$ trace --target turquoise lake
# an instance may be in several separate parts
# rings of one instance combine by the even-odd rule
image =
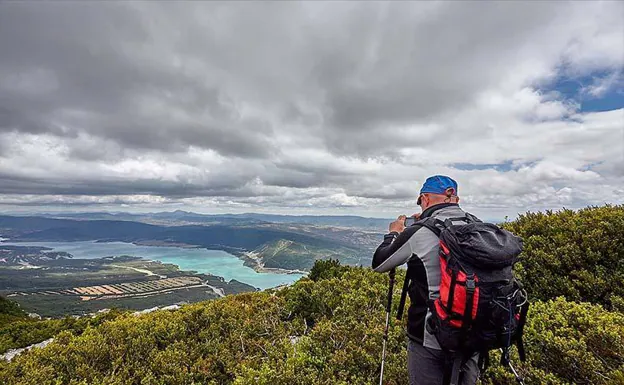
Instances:
[[[69,253],[76,259],[94,259],[109,256],[129,255],[176,265],[182,270],[189,270],[223,277],[227,282],[233,279],[263,289],[291,283],[303,276],[303,274],[259,273],[249,267],[243,265],[243,261],[235,256],[221,250],[193,249],[174,247],[141,246],[122,242],[114,242],[100,243],[93,241],[82,241],[80,242],[22,242],[18,243],[2,242],[8,245],[49,247],[55,251],[63,251]]]

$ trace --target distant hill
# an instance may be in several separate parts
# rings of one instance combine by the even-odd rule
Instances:
[[[294,270],[302,270],[307,271],[311,269],[316,260],[329,258],[342,260],[344,264],[357,265],[361,265],[363,259],[368,266],[370,257],[367,255],[364,257],[354,249],[339,247],[327,248],[320,245],[312,245],[283,239],[267,243],[253,251],[261,258],[260,263],[261,267],[268,268],[276,268]]]
[[[93,220],[122,220],[164,224],[168,222],[173,224],[189,223],[224,224],[233,225],[271,223],[282,223],[305,224],[321,226],[332,226],[384,231],[388,225],[389,219],[345,215],[341,216],[291,215],[279,215],[254,213],[232,214],[202,214],[178,210],[171,212],[163,212],[139,214],[133,213],[109,213],[103,212],[81,213],[42,214],[41,217]]]
[[[272,267],[299,270],[309,269],[316,259],[337,258],[345,263],[352,263],[356,260],[370,260],[373,235],[355,231],[346,231],[337,229],[313,228],[309,229],[299,226],[267,223],[252,219],[252,221],[238,221],[236,225],[216,224],[174,226],[156,225],[126,220],[88,220],[80,213],[80,219],[0,216],[0,234],[17,242],[56,241],[64,242],[93,240],[104,241],[117,241],[135,243],[184,244],[213,249],[220,249],[239,255],[247,251],[256,251],[278,241],[296,242],[310,253],[293,252],[290,256],[281,255],[284,261],[288,260],[288,264],[280,265],[274,258],[271,263]],[[326,255],[322,254],[324,250],[328,251]]]
[[[283,215],[261,214],[248,213],[242,214],[232,215],[236,218],[248,218],[266,222],[279,223],[297,223],[317,225],[369,229],[378,229],[385,230],[389,222],[389,219],[379,218],[371,218],[356,216],[338,216],[290,215]]]

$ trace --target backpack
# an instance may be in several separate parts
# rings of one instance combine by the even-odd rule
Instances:
[[[464,217],[447,219],[443,221],[432,216],[416,223],[436,233],[440,240],[439,256],[441,273],[439,297],[428,302],[431,314],[425,326],[429,333],[435,336],[440,346],[444,351],[451,352],[457,357],[469,358],[476,352],[480,353],[479,365],[483,371],[489,363],[489,350],[502,349],[501,365],[509,366],[509,349],[513,344],[517,345],[520,358],[524,362],[525,355],[522,339],[523,330],[529,306],[527,295],[521,284],[513,275],[513,268],[522,249],[522,239],[491,223],[484,223],[469,213]],[[454,378],[456,383],[462,361],[453,364]],[[403,310],[407,285],[404,285],[399,312]]]

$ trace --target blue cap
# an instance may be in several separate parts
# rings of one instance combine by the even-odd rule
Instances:
[[[457,182],[448,176],[438,175],[427,178],[420,191],[420,194],[425,193],[441,194],[445,194],[447,189],[454,188],[456,196],[458,189]]]

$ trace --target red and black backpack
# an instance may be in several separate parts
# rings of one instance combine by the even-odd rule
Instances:
[[[503,352],[501,363],[506,367],[509,363],[509,349],[513,344],[517,345],[521,361],[525,358],[522,335],[529,305],[527,294],[518,280],[514,277],[513,268],[522,249],[522,239],[493,224],[483,222],[470,214],[465,217],[447,219],[443,221],[434,217],[427,218],[417,223],[434,232],[440,239],[439,253],[441,274],[439,297],[428,302],[431,314],[427,321],[426,327],[429,333],[435,336],[441,348],[446,351],[457,352],[469,357],[476,352],[480,353],[480,365],[483,370],[488,365],[488,351],[500,348]]]

